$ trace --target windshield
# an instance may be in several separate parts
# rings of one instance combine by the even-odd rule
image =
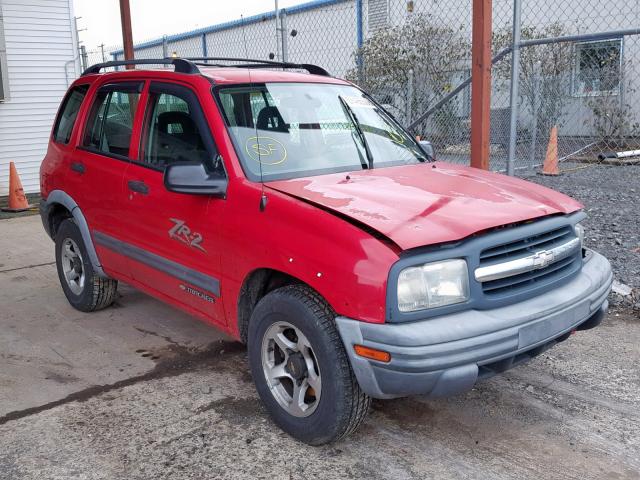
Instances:
[[[363,92],[353,86],[309,83],[269,83],[256,85],[221,88],[218,93],[228,127],[245,172],[250,179],[256,181],[262,176],[265,181],[309,176],[346,171],[418,163],[426,160],[424,154],[414,139],[378,106],[370,101]]]

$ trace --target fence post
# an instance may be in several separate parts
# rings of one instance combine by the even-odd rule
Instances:
[[[165,35],[163,35],[162,40],[162,52],[163,58],[168,58],[169,56],[168,51],[168,47],[167,36]]]
[[[282,49],[282,62],[288,62],[288,39],[287,28],[286,9],[282,9],[280,12],[281,37]]]
[[[536,164],[538,124],[538,113],[540,89],[541,73],[542,66],[540,60],[534,65],[533,78],[534,85],[533,100],[533,120],[531,146],[530,163],[532,166]]]
[[[362,76],[363,62],[361,50],[363,45],[363,5],[362,0],[356,0],[356,38],[357,48],[356,61],[358,73],[358,77],[361,82],[362,80]]]
[[[278,24],[279,15],[279,11],[278,0],[274,0],[275,6],[275,28],[276,38],[275,36],[276,44],[276,55],[275,59],[279,61],[281,60],[280,55],[281,38],[280,37],[280,28]]]
[[[492,0],[473,0],[472,55],[472,100],[471,123],[471,166],[487,170],[489,166],[490,126],[491,74]]]
[[[202,41],[202,56],[204,57],[208,57],[208,50],[206,38],[206,33],[202,33],[201,39]]]
[[[80,54],[82,71],[84,71],[88,66],[88,57],[87,53],[86,48],[83,44],[80,47]]]
[[[509,141],[507,163],[507,175],[514,176],[514,160],[517,141],[518,98],[520,63],[521,20],[521,0],[514,0],[513,7],[512,53],[511,66],[510,95],[510,126]]]

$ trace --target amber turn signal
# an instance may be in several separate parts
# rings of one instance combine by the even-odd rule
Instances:
[[[361,345],[354,345],[354,350],[356,354],[362,357],[382,362],[387,363],[392,359],[390,353]]]

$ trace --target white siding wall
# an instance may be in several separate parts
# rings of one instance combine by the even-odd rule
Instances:
[[[49,135],[57,109],[69,83],[78,76],[75,60],[75,37],[73,31],[71,0],[0,0],[4,26],[9,82],[9,99],[5,102],[0,102],[0,195],[8,195],[8,167],[10,160],[15,162],[26,192],[39,192],[39,166],[46,152]]]

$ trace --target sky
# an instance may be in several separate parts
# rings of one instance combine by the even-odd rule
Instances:
[[[212,25],[231,20],[239,19],[241,15],[248,16],[274,10],[274,0],[130,0],[134,43],[161,37],[165,34],[169,35]],[[122,45],[119,4],[119,0],[74,0],[74,15],[81,18],[77,19],[80,39],[89,51],[97,49],[102,42],[107,46]],[[308,0],[278,0],[279,8],[305,3]]]

